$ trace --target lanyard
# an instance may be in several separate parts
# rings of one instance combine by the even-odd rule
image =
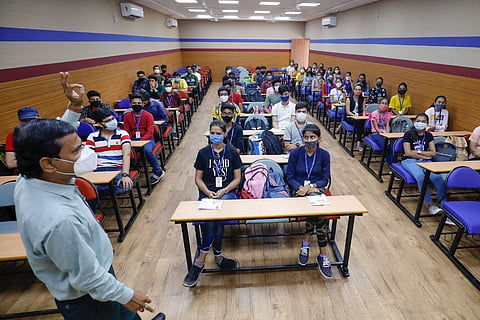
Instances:
[[[213,145],[212,144],[211,148],[213,160],[213,163],[215,167],[215,170],[217,174],[217,176],[221,176],[221,174],[220,169],[222,165],[224,160],[225,150],[226,148],[224,147],[220,163],[220,167],[215,161],[215,154]]]
[[[385,111],[385,115],[382,117],[379,111],[378,115],[379,113],[379,121],[381,129],[384,130],[386,129],[386,113]]]
[[[310,180],[310,177],[312,172],[315,165],[316,159],[316,151],[315,151],[312,163],[310,168],[308,168],[307,158],[307,154],[305,149],[305,156],[304,154],[305,160],[305,167],[307,174],[307,180]]]
[[[229,142],[230,140],[230,144],[232,144],[232,142],[234,134],[234,124],[232,124],[232,129],[230,130],[231,134],[230,138]]]
[[[436,111],[434,111],[434,121],[435,125],[437,124],[437,120],[438,120],[438,124],[442,123],[441,122],[440,115],[441,117],[441,111],[440,109],[438,116],[436,115]]]
[[[304,138],[302,133],[298,126],[298,125],[296,120],[294,123],[296,127],[300,137],[302,141],[302,145],[304,142]],[[306,120],[305,122],[305,126],[307,124]]]
[[[143,110],[142,110],[139,117],[138,118],[138,122],[137,120],[135,115],[134,114],[134,119],[137,132],[138,130],[139,132],[139,128],[141,120],[143,114]]]
[[[405,98],[404,96],[403,99],[400,99],[400,96],[398,96],[400,106],[400,110],[398,110],[403,112],[403,106]]]
[[[166,100],[167,98],[168,107],[171,107],[171,104],[173,96],[168,96],[167,94]]]
[[[419,146],[421,151],[424,151],[425,150],[424,145],[426,133],[424,132],[422,140],[420,146]],[[418,139],[417,141],[419,141]]]

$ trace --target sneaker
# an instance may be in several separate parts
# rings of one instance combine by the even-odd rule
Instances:
[[[455,226],[455,223],[449,218],[447,218],[445,223],[449,225],[451,225]]]
[[[222,255],[220,259],[220,262],[216,261],[217,266],[222,269],[232,269],[237,268],[240,266],[239,261],[235,259],[231,259],[226,257]]]
[[[319,255],[317,257],[317,263],[320,271],[323,276],[328,279],[332,277],[332,273],[331,266],[330,262],[327,256],[323,256]]]
[[[165,320],[166,318],[165,314],[161,312],[159,313],[154,317],[150,320]]]
[[[429,208],[429,212],[431,215],[435,215],[440,213],[441,211],[442,213],[442,209],[437,206],[433,205],[432,204]]]
[[[361,145],[357,145],[356,150],[362,152],[363,151],[363,147]]]
[[[183,286],[187,287],[191,287],[195,286],[198,282],[200,277],[200,275],[204,268],[203,266],[201,267],[196,266],[198,265],[193,264],[187,275],[185,277],[183,282]]]
[[[298,257],[298,263],[303,266],[304,266],[308,263],[309,257],[309,253],[310,247],[302,246],[300,252],[300,253]]]
[[[164,180],[166,175],[166,171],[164,170],[162,170],[162,172],[160,176],[159,177],[159,181],[163,181]]]

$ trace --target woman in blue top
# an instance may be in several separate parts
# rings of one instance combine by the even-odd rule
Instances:
[[[240,157],[234,148],[228,143],[226,126],[223,121],[213,120],[210,125],[209,145],[201,149],[198,153],[194,166],[196,170],[195,177],[195,182],[199,190],[199,200],[205,198],[226,200],[237,199],[236,191],[241,179],[241,167],[242,163]],[[200,274],[204,267],[206,257],[212,246],[213,248],[216,264],[222,269],[230,269],[238,267],[239,263],[237,260],[228,258],[222,255],[221,249],[224,227],[223,221],[209,221],[201,225],[202,233],[202,240],[194,262],[183,282],[183,286],[192,287],[198,283]]]
[[[325,194],[325,188],[328,184],[330,177],[330,156],[328,152],[318,146],[321,134],[319,127],[314,124],[307,124],[303,130],[303,134],[305,146],[298,147],[290,153],[286,174],[287,181],[297,197],[302,197],[310,195],[318,195]],[[306,218],[306,229],[299,256],[298,261],[300,265],[305,265],[308,263],[310,247],[310,239],[316,230],[317,240],[321,251],[317,257],[317,263],[323,276],[327,278],[332,278],[331,266],[326,253],[327,239],[327,230],[328,220],[322,217],[317,216]]]

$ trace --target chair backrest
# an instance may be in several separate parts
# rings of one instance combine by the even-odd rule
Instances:
[[[400,155],[404,153],[403,142],[403,138],[398,138],[400,139],[396,139],[393,143],[393,156]]]
[[[373,104],[368,104],[366,107],[365,113],[370,114],[379,109],[379,105],[375,103],[371,103]]]
[[[86,139],[90,133],[95,132],[96,130],[92,125],[86,122],[81,122],[80,121],[79,126],[77,129],[77,133],[79,137],[83,140],[87,140]]]
[[[446,188],[465,189],[480,189],[480,173],[469,167],[461,166],[451,170],[446,179]]]
[[[85,198],[85,200],[88,204],[91,209],[92,213],[95,213],[99,197],[98,192],[94,184],[92,183],[88,180],[84,178],[80,177],[76,177],[75,179],[75,183],[78,188],[80,192]]]
[[[0,185],[0,207],[5,207],[14,206],[14,191],[16,183],[16,181],[10,181]]]
[[[117,103],[117,108],[122,109],[126,109],[130,108],[130,100],[129,98],[125,98],[121,100]]]
[[[188,99],[189,97],[188,95],[185,91],[179,90],[177,91],[180,96],[181,99]]]

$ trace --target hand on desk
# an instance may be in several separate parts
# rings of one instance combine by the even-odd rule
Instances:
[[[151,303],[151,299],[146,295],[139,291],[134,290],[134,293],[132,299],[126,304],[125,305],[126,308],[135,313],[141,311],[139,312],[143,312],[146,308],[147,311],[151,312],[155,311],[153,310],[155,309],[148,304]]]

